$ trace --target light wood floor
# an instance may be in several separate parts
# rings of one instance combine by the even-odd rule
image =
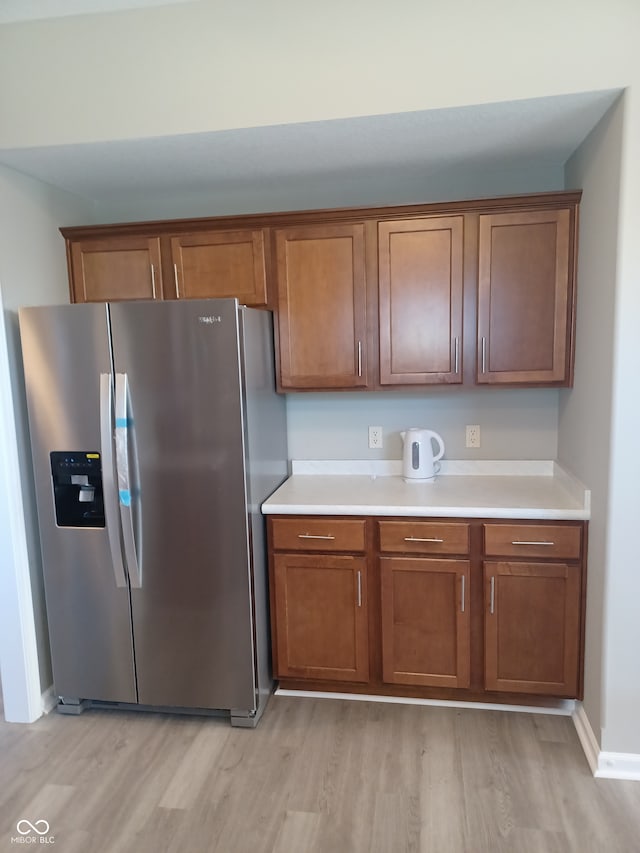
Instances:
[[[637,853],[640,849],[640,783],[593,779],[569,717],[273,696],[257,730],[234,729],[222,719],[92,710],[77,718],[53,713],[29,727],[0,721],[0,851],[26,849],[11,842],[18,820],[48,820],[57,853],[178,853],[400,853],[405,850],[438,853],[538,853]]]

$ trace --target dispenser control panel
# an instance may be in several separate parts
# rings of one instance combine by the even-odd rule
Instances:
[[[101,458],[100,453],[88,451],[55,451],[50,453],[51,468],[56,518],[56,522],[59,527],[76,527],[103,528],[105,524]]]

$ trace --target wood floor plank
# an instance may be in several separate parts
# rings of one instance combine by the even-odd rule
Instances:
[[[195,729],[190,729],[188,720],[170,718],[164,715],[125,713],[118,726],[117,712],[99,711],[95,723],[105,730],[106,738],[98,744],[89,726],[75,754],[77,787],[83,794],[68,807],[67,822],[93,833],[107,850],[123,833],[134,834],[146,821],[151,810],[155,809],[178,769],[190,742],[195,738]],[[64,772],[73,775],[73,767],[63,762]]]
[[[45,817],[51,828],[60,825],[60,819],[69,803],[75,796],[77,792],[76,786],[45,783],[24,806],[24,814],[32,823]]]
[[[465,849],[465,828],[464,811],[465,805],[460,741],[456,734],[456,716],[446,712],[441,714],[439,709],[434,709],[436,713],[429,715],[431,721],[421,747],[419,777],[420,807],[420,850],[426,853],[433,851],[461,851]],[[441,816],[446,813],[452,817],[445,822]]]
[[[0,722],[0,853],[17,849],[10,841],[20,818],[49,821],[57,850],[67,853],[182,853],[191,849],[212,853],[572,853],[638,853],[640,849],[640,784],[592,777],[570,718],[472,709],[441,708],[373,702],[273,696],[257,730],[235,729],[219,718],[98,710],[90,710],[76,719],[53,713],[28,727]]]
[[[538,741],[531,716],[517,713],[499,712],[496,736],[497,742],[495,755],[499,754],[500,770],[505,788],[509,793],[513,826],[519,830],[534,829],[554,833],[562,830],[562,822],[559,814],[557,801],[552,795],[547,781],[548,769],[542,744]]]
[[[160,808],[181,809],[188,809],[200,793],[209,778],[215,771],[219,755],[222,751],[229,736],[229,730],[219,725],[202,726],[199,730],[176,771],[159,803]]]
[[[310,851],[316,848],[318,831],[322,816],[318,813],[287,811],[271,853],[291,853],[291,851]]]

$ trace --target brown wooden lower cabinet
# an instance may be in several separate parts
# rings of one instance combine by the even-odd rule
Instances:
[[[575,697],[578,686],[579,641],[580,633],[580,567],[562,563],[484,562],[484,573],[486,604],[485,617],[485,685],[487,689]]]
[[[470,683],[470,621],[466,598],[469,587],[469,562],[465,560],[450,560],[421,558],[385,557],[380,560],[381,581],[382,649],[383,681],[396,684],[459,687],[468,687]]]
[[[368,649],[366,562],[365,557],[325,555],[284,554],[275,556],[273,564],[276,641],[275,675],[283,677],[321,678],[342,681],[367,681],[369,676]]]
[[[584,640],[586,540],[586,522],[472,519],[277,516],[268,519],[274,674],[285,687],[436,698],[535,704],[544,697],[581,698]]]

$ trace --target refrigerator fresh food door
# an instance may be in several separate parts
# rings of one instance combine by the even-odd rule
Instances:
[[[65,698],[136,702],[136,694],[128,585],[122,561],[113,464],[111,458],[112,407],[112,386],[107,306],[86,304],[45,308],[27,308],[19,311],[37,502],[41,539],[44,581],[55,693]]]
[[[110,304],[117,397],[116,439],[121,515],[131,583],[132,612],[139,699],[140,704],[219,709],[255,709],[255,683],[244,454],[244,445],[237,306],[234,300]]]

